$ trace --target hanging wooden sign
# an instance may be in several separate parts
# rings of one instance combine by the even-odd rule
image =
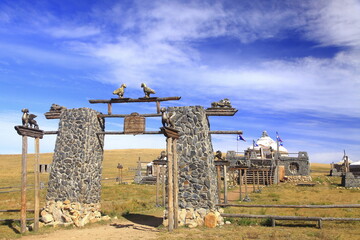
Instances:
[[[143,134],[145,131],[145,117],[139,115],[139,113],[135,113],[137,112],[133,113],[129,114],[131,115],[125,117],[124,122],[124,133],[127,134]]]

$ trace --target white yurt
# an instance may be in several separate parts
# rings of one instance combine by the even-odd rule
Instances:
[[[264,156],[268,156],[272,154],[276,153],[277,149],[277,143],[268,135],[267,131],[263,131],[262,136],[254,142],[257,144],[254,144],[248,147],[248,150],[252,150],[254,149],[257,153],[258,151],[257,157],[261,158],[261,151],[263,155]],[[281,156],[288,156],[288,150],[284,147],[279,145],[279,151]]]

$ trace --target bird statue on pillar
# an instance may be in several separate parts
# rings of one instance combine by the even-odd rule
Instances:
[[[148,87],[147,87],[145,83],[142,83],[141,86],[143,89],[145,95],[144,98],[150,98],[150,94],[155,94],[156,92],[152,89]]]
[[[36,120],[34,119],[38,116],[34,114],[29,114],[29,110],[25,108],[21,110],[23,112],[22,119],[22,123],[24,127],[28,127],[32,128],[39,129],[39,127]]]
[[[118,98],[123,98],[125,90],[126,86],[127,88],[126,84],[122,84],[121,87],[113,91],[114,96],[115,95],[117,95],[120,97]]]

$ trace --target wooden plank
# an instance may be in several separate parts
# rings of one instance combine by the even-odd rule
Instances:
[[[159,102],[164,101],[179,100],[182,98],[180,97],[169,97],[161,98],[153,97],[151,98],[140,98],[134,99],[128,98],[120,99],[113,99],[115,98],[108,100],[89,100],[89,103],[93,104],[100,103],[125,103],[144,102]]]
[[[238,110],[234,108],[207,108],[205,111],[207,116],[234,116],[237,112]]]
[[[239,130],[235,131],[209,131],[209,134],[243,134],[243,131],[242,130]]]
[[[41,139],[43,138],[44,132],[43,130],[27,127],[26,127],[19,125],[14,127],[18,134],[22,136],[26,136],[30,137],[37,138],[37,137]]]
[[[58,134],[58,131],[44,131],[44,135],[47,135]]]
[[[174,227],[174,213],[173,208],[174,204],[173,199],[173,166],[172,147],[172,138],[167,138],[167,149],[168,169],[167,167],[168,173],[168,180],[167,178],[168,184],[168,229],[169,231],[173,231]]]
[[[20,232],[25,234],[26,230],[26,204],[27,176],[27,153],[28,147],[27,136],[22,136],[22,169],[21,188],[21,207],[20,218],[21,228]]]
[[[255,208],[360,208],[360,204],[356,204],[340,205],[256,205],[238,204],[217,204],[217,206],[226,207],[236,207]]]
[[[360,221],[360,218],[343,218],[323,217],[318,217],[298,216],[289,216],[269,215],[262,215],[242,214],[230,214],[222,213],[221,216],[223,217],[227,217],[246,218],[267,218],[279,220],[293,220],[312,221],[320,221],[318,220],[327,221]]]
[[[123,131],[106,131],[102,132],[97,132],[96,134],[102,135],[100,134],[109,135],[135,135],[133,134],[128,134]],[[138,135],[147,134],[163,134],[163,132],[159,131],[146,131],[140,134]]]
[[[39,165],[39,138],[35,138],[35,164],[34,177],[35,175],[34,184],[35,191],[34,196],[34,230],[36,233],[39,229],[39,218],[40,210],[39,212],[40,202],[40,184]]]
[[[174,227],[175,229],[178,228],[179,209],[178,196],[179,190],[179,186],[178,181],[179,183],[178,175],[179,177],[178,162],[177,154],[176,150],[177,140],[175,137],[172,142],[173,163],[173,167],[174,171],[173,170],[174,180],[173,178],[174,184]]]
[[[98,118],[124,118],[130,115],[128,114],[98,114]],[[139,116],[146,117],[161,117],[161,114],[139,114]]]
[[[21,210],[19,209],[13,209],[9,210],[0,210],[0,212],[21,212]],[[31,209],[27,209],[27,212],[33,212],[35,211]]]

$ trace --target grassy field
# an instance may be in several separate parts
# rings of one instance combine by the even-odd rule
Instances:
[[[171,233],[167,233],[163,228],[159,235],[159,239],[203,239],[299,239],[360,239],[360,224],[356,222],[323,222],[323,229],[315,229],[315,222],[303,222],[277,221],[277,228],[269,227],[269,220],[241,219],[226,219],[233,223],[214,229],[200,228],[194,229],[180,228]],[[263,188],[261,193],[251,193],[250,197],[252,201],[248,204],[360,204],[360,190],[352,189],[346,189],[339,187],[340,177],[328,177],[329,170],[329,164],[311,164],[311,173],[315,187],[300,187],[290,183],[283,183]],[[148,185],[125,184],[119,185],[113,180],[105,180],[102,185],[102,211],[106,214],[112,216],[118,216],[120,219],[128,214],[140,214],[161,217],[164,209],[155,207],[155,187]],[[123,173],[126,179],[131,180],[135,173],[127,168],[135,168],[139,157],[142,162],[148,162],[159,156],[161,149],[134,149],[132,150],[116,150],[106,151],[103,164],[103,178],[115,178],[118,173],[117,164],[120,163],[124,166]],[[238,213],[297,216],[346,217],[360,217],[360,209],[286,209],[264,208],[226,208],[225,213]],[[0,188],[10,186],[20,186],[21,155],[0,155]],[[0,193],[0,209],[20,209],[20,192]],[[0,222],[0,238],[17,238],[22,236],[18,233],[20,224],[15,222]],[[33,184],[33,176],[34,156],[29,154],[28,165],[28,185]],[[19,213],[0,213],[0,219],[11,218],[19,218]],[[51,163],[52,154],[41,154],[40,163]],[[33,190],[29,189],[28,194],[28,208],[33,210]],[[41,194],[42,206],[45,201],[46,189],[42,189]],[[55,230],[52,228],[41,228],[40,234]],[[47,182],[48,174],[41,174],[41,181]],[[238,194],[238,188],[230,189],[231,194]],[[15,190],[15,188],[9,189],[0,189],[0,192],[4,191]],[[95,227],[95,223],[86,227]],[[239,203],[237,200],[232,203]],[[29,212],[28,217],[32,217]]]

